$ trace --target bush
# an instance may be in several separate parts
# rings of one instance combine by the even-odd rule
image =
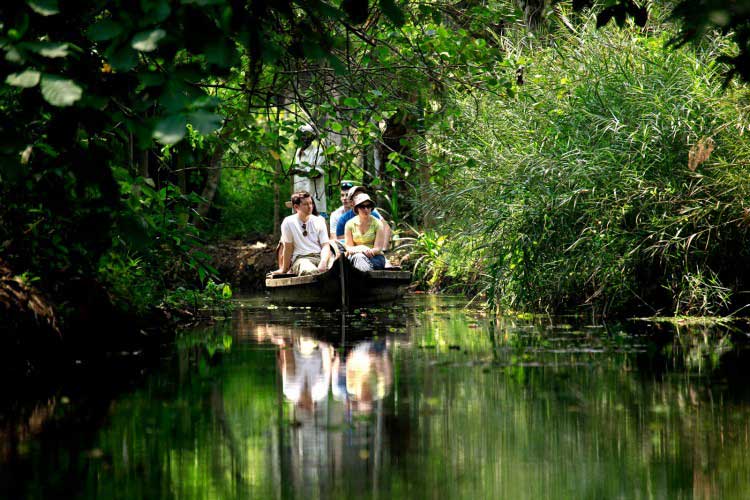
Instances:
[[[724,311],[749,280],[746,200],[750,191],[750,144],[743,136],[748,90],[734,85],[724,90],[715,58],[731,49],[719,38],[696,51],[665,49],[670,33],[646,34],[635,29],[595,29],[591,19],[566,36],[560,35],[554,46],[530,55],[518,46],[516,64],[523,67],[523,80],[505,100],[459,98],[463,112],[450,135],[439,139],[455,170],[453,181],[433,205],[458,220],[440,229],[486,249],[485,283],[493,301],[504,307],[556,311],[587,305],[605,314],[665,310],[703,314]]]
[[[270,173],[248,169],[227,169],[223,170],[215,205],[219,213],[216,226],[211,229],[211,233],[223,239],[242,238],[253,233],[267,234],[273,232],[273,177]]]

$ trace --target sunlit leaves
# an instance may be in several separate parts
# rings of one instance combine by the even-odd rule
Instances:
[[[184,115],[180,114],[166,117],[160,120],[156,125],[153,132],[153,137],[159,142],[166,145],[170,145],[175,144],[181,140],[185,135],[186,131],[187,119]]]
[[[69,43],[39,42],[22,44],[22,47],[31,50],[31,51],[48,58],[61,58],[69,56]]]
[[[220,115],[204,110],[199,110],[192,112],[188,115],[188,119],[191,125],[200,133],[206,135],[211,133],[217,130],[221,127],[222,119]]]
[[[72,80],[50,75],[44,75],[41,79],[41,89],[43,97],[46,101],[54,106],[63,107],[72,105],[82,97],[82,88]]]
[[[159,41],[163,39],[166,35],[166,32],[162,29],[155,29],[155,30],[140,32],[134,36],[131,43],[131,47],[136,50],[144,52],[150,52],[156,50]]]
[[[361,106],[359,99],[355,97],[347,97],[343,100],[343,104],[348,107],[353,108],[357,108]]]
[[[39,83],[41,74],[37,71],[28,69],[20,73],[14,73],[9,75],[6,78],[5,82],[10,85],[25,88],[30,88],[35,86]]]
[[[59,13],[59,6],[57,0],[28,0],[27,3],[32,10],[37,13],[43,16],[50,16]]]

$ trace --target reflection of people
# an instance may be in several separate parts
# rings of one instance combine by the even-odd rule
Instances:
[[[292,205],[296,213],[285,218],[281,225],[281,241],[283,245],[283,255],[279,269],[272,274],[291,272],[300,275],[312,274],[325,271],[328,267],[330,255],[329,236],[323,219],[312,215],[314,205],[309,192],[295,192],[292,196]]]
[[[327,217],[327,211],[325,191],[325,172],[323,166],[326,161],[322,147],[316,140],[316,133],[311,125],[307,124],[300,127],[299,131],[301,135],[302,146],[296,151],[293,181],[293,191],[306,191],[311,193],[315,207],[323,218]]]
[[[390,392],[393,380],[392,367],[386,348],[385,342],[362,342],[355,346],[346,357],[346,364],[342,367],[339,358],[335,357],[332,368],[332,392],[336,399],[348,401],[355,410],[366,412],[371,411],[373,403],[382,399]]]
[[[353,197],[352,204],[356,217],[347,222],[345,228],[345,244],[349,260],[356,268],[362,271],[369,271],[375,269],[385,269],[385,258],[383,254],[386,247],[385,230],[381,221],[370,214],[375,206],[368,194],[358,193]]]
[[[283,391],[285,397],[298,407],[307,410],[312,410],[316,404],[326,399],[329,389],[331,369],[331,348],[328,344],[317,341],[309,337],[296,337],[292,349],[281,349],[279,354],[281,367]]]

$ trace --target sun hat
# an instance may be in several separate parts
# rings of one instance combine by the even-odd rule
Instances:
[[[347,194],[347,198],[351,201],[353,200],[354,196],[358,193],[363,192],[363,193],[367,190],[362,186],[354,186],[349,189],[349,190]]]
[[[360,193],[355,194],[352,200],[352,204],[355,208],[361,204],[362,204],[368,201],[372,202],[372,201],[368,194],[360,192]]]

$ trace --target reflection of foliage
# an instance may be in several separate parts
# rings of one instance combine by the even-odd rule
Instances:
[[[176,344],[179,349],[189,352],[193,350],[197,347],[205,350],[210,360],[217,352],[230,353],[233,343],[233,338],[229,333],[229,323],[221,323],[211,328],[205,328],[192,331],[181,332],[177,338]],[[199,355],[199,364],[205,362]]]
[[[232,296],[231,287],[225,283],[219,283],[209,280],[206,284],[203,290],[186,289],[181,287],[167,293],[162,304],[163,308],[179,313],[186,311],[193,311],[197,312],[204,311],[226,315],[232,311],[234,307],[234,303],[229,300]]]
[[[698,325],[694,326],[683,326],[675,325],[676,332],[673,342],[663,348],[666,356],[670,359],[675,366],[684,366],[687,370],[701,372],[710,373],[720,368],[721,357],[730,352],[735,348],[731,340],[731,336],[724,331],[726,328],[716,327],[712,328]]]
[[[650,495],[672,497],[708,491],[711,497],[728,496],[747,487],[749,461],[742,451],[748,444],[748,410],[743,392],[738,402],[732,400],[733,393],[707,383],[703,378],[681,376],[693,353],[670,351],[665,360],[655,361],[650,341],[617,325],[607,329],[553,323],[549,319],[523,320],[504,318],[494,329],[494,356],[479,369],[466,364],[466,357],[450,350],[396,350],[396,362],[402,382],[398,386],[396,414],[406,411],[420,415],[411,423],[411,453],[401,457],[401,466],[388,469],[390,487],[399,493],[435,488],[445,497],[464,496],[523,498],[546,497],[549,492],[579,498]],[[423,316],[428,327],[413,329],[413,345],[431,344],[436,337],[446,338],[448,318],[431,311]],[[689,338],[707,347],[696,333],[681,332],[674,338],[680,343]],[[663,363],[665,367],[651,366],[658,373],[666,369],[670,376],[653,376],[648,363]],[[448,466],[452,472],[451,481],[434,481]],[[721,365],[703,363],[704,376]],[[734,438],[728,440],[713,439],[721,430]],[[472,353],[474,338],[468,335],[464,347]],[[715,353],[728,347],[727,340],[719,340]],[[451,318],[469,320],[460,313],[452,310]],[[456,336],[447,341],[462,342]],[[670,334],[660,330],[659,337]]]

